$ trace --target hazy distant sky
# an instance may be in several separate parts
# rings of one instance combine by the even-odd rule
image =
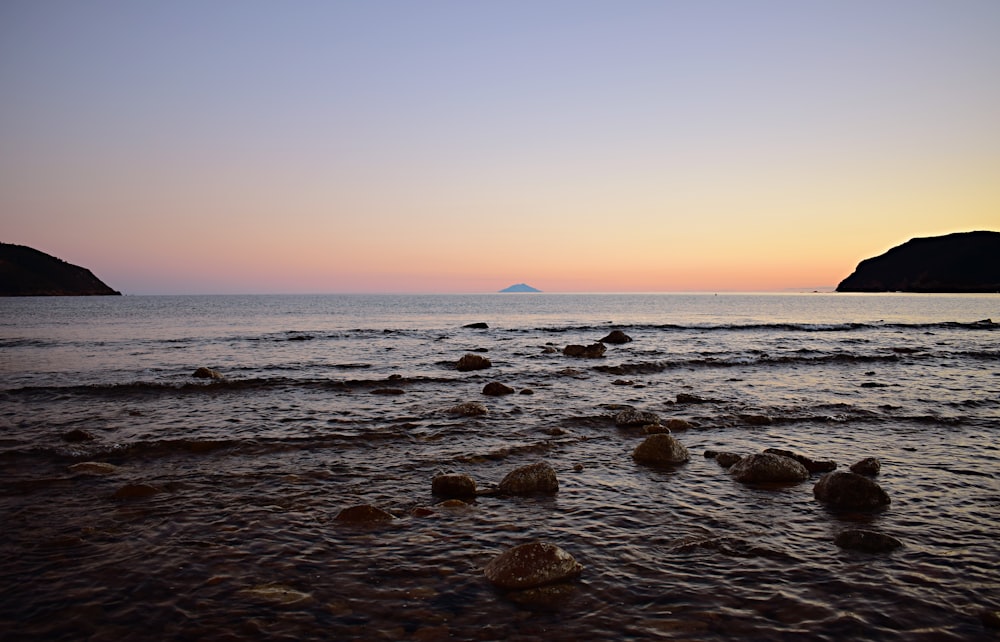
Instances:
[[[546,291],[762,290],[834,285],[863,260],[915,236],[1000,227],[1000,0],[469,1],[5,0],[0,5],[0,240],[29,245],[88,268],[125,293],[356,292],[490,292],[522,280]]]

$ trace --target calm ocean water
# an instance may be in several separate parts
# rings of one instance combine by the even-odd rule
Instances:
[[[31,298],[0,301],[0,639],[387,639],[392,640],[667,639],[966,640],[998,637],[984,613],[1000,611],[1000,325],[998,295],[532,295]],[[893,500],[884,512],[843,514],[814,501],[812,480],[778,487],[743,486],[703,453],[707,448],[752,454],[772,446],[847,466],[867,456],[882,460],[878,482]],[[481,575],[484,564],[510,546],[539,538],[560,545],[586,568],[569,588],[543,600],[499,592]],[[555,467],[561,489],[552,497],[481,497],[467,506],[438,507],[430,483],[437,472],[467,472],[487,489],[516,467],[541,460]],[[617,428],[612,418],[625,405],[693,424],[675,435],[692,453],[689,463],[666,469],[637,465],[629,455],[643,437],[639,430]],[[838,532],[859,526],[898,537],[904,547],[876,555],[841,549],[833,541]],[[341,508],[372,503],[397,517],[382,526],[348,526],[335,519]],[[592,344],[615,328],[633,337],[596,360],[563,356],[567,344]],[[493,361],[488,370],[458,372],[454,363],[470,351]],[[493,380],[530,393],[488,398],[481,389]],[[447,412],[465,402],[481,402],[489,413],[470,417]],[[203,365],[224,374],[222,381],[194,379],[191,373]],[[697,395],[707,403],[677,403],[677,394]],[[114,469],[80,470],[83,462],[111,464]],[[116,497],[126,487],[143,497]]]

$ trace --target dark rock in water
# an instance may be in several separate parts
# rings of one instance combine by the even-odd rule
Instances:
[[[689,455],[687,448],[670,434],[652,434],[636,447],[632,454],[633,459],[639,463],[657,466],[679,464],[688,461]]]
[[[1000,292],[1000,231],[975,231],[956,233],[937,237],[915,238],[891,249],[881,255],[861,261],[853,273],[837,286],[837,292],[882,292],[891,291],[914,292]]]
[[[161,488],[147,484],[127,484],[114,493],[113,497],[116,499],[130,499],[145,498],[162,492]]]
[[[462,326],[463,328],[476,329],[488,329],[489,327],[487,323],[483,322],[473,323],[467,324]]]
[[[519,391],[520,396],[521,395],[532,395],[534,394],[534,390],[529,388],[524,388]]]
[[[829,460],[814,460],[806,456],[786,450],[773,448],[768,448],[763,452],[788,457],[794,459],[804,466],[810,473],[829,472],[835,470],[837,466],[836,462]]]
[[[483,387],[482,394],[490,396],[501,396],[515,393],[515,389],[499,382],[490,382]]]
[[[737,481],[744,483],[788,483],[804,481],[809,478],[809,472],[802,464],[790,457],[765,452],[744,457],[730,467],[729,472]]]
[[[827,474],[816,483],[813,490],[815,499],[828,505],[832,508],[846,510],[871,510],[885,507],[889,505],[891,500],[882,488],[875,482],[856,473],[838,471]]]
[[[603,357],[606,351],[606,346],[602,343],[596,343],[589,346],[577,345],[567,345],[563,350],[564,355],[577,358],[599,358]]]
[[[694,428],[693,424],[686,420],[677,418],[671,418],[666,423],[666,427],[672,431],[685,431]]]
[[[901,547],[903,543],[894,537],[877,532],[861,529],[851,529],[842,532],[835,539],[835,544],[839,547],[875,553],[888,552]]]
[[[676,397],[676,404],[698,404],[709,403],[712,401],[692,394],[680,393]]]
[[[630,342],[633,340],[632,338],[620,330],[614,330],[600,340],[601,343],[612,344],[622,344]]]
[[[529,589],[574,579],[581,574],[583,567],[568,553],[556,545],[545,542],[536,541],[511,548],[498,555],[484,567],[484,574],[489,581],[501,589],[514,590]]]
[[[74,265],[30,247],[0,242],[0,296],[67,296],[120,295],[121,293],[112,289],[95,276],[89,269]]]
[[[774,422],[769,416],[757,414],[741,414],[737,416],[741,421],[748,425],[755,426],[765,426],[770,425]]]
[[[712,456],[721,467],[728,469],[737,463],[742,460],[742,456],[731,452],[716,452]],[[706,451],[706,457],[709,457],[708,452],[712,451]]]
[[[371,390],[371,394],[380,395],[401,395],[405,393],[405,391],[401,389],[395,388],[379,388]]]
[[[511,495],[549,494],[558,492],[558,482],[555,471],[549,464],[543,461],[517,468],[506,475],[496,489],[500,494]]]
[[[488,409],[484,404],[477,402],[468,402],[451,407],[446,411],[450,414],[455,414],[465,416],[478,416],[488,414]]]
[[[873,477],[879,474],[881,466],[880,462],[877,458],[869,457],[861,460],[851,466],[850,471],[864,476]]]
[[[192,377],[197,378],[220,380],[224,379],[224,375],[213,369],[205,367],[199,367],[192,373]]]
[[[461,498],[474,497],[477,492],[477,486],[475,481],[470,475],[464,474],[442,474],[434,477],[432,481],[432,493],[435,495],[448,498]]]
[[[79,429],[73,429],[63,434],[62,439],[67,442],[74,443],[90,441],[95,439],[94,435],[87,431]]]
[[[666,426],[661,424],[647,424],[642,426],[642,430],[643,434],[649,435],[654,434],[671,434],[672,431]]]
[[[456,364],[456,369],[460,371],[470,371],[490,368],[492,365],[491,361],[487,358],[482,356],[470,353],[466,353]]]
[[[386,511],[377,507],[367,504],[348,507],[341,510],[335,518],[338,521],[350,523],[375,523],[391,521],[395,518]]]
[[[660,424],[660,418],[656,413],[639,411],[632,408],[627,408],[617,413],[614,418],[615,424],[620,427],[634,427],[643,426],[649,424]]]

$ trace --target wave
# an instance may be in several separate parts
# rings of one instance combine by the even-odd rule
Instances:
[[[676,332],[703,331],[742,332],[774,331],[797,332],[841,332],[883,329],[916,330],[953,329],[984,330],[991,331],[1000,329],[1000,324],[988,319],[969,322],[954,321],[925,323],[846,322],[836,323],[798,323],[794,322],[727,324],[610,324],[566,326],[543,326],[538,328],[539,332],[556,333],[594,331],[592,332],[606,332],[611,329]]]
[[[880,355],[834,354],[820,354],[816,356],[791,356],[771,357],[767,355],[742,355],[729,357],[671,360],[659,360],[612,365],[599,365],[592,368],[596,371],[615,375],[652,374],[674,369],[713,368],[722,368],[752,365],[780,366],[797,365],[861,364],[868,363],[890,363],[900,361],[900,356],[896,354]]]

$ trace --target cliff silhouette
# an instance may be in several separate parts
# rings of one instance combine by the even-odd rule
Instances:
[[[100,280],[88,269],[74,265],[30,247],[0,242],[0,296],[71,296],[94,295],[120,295],[121,293],[111,288]]]
[[[837,292],[885,292],[890,291],[932,293],[967,293],[1000,292],[1000,232],[986,231],[956,233],[935,237],[915,238],[878,256],[861,261],[853,273],[837,286]]]

